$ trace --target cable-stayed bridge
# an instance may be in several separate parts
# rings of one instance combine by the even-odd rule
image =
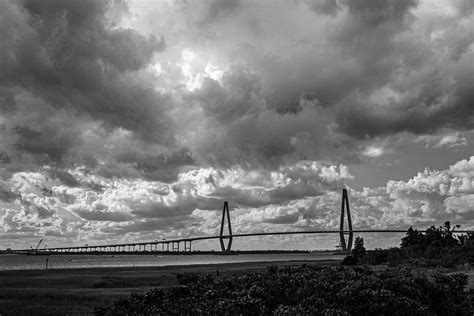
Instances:
[[[227,253],[231,251],[232,243],[234,238],[241,238],[259,236],[295,235],[314,234],[339,234],[340,246],[343,252],[350,251],[352,248],[354,233],[360,234],[369,233],[406,233],[408,229],[367,229],[361,230],[353,229],[348,197],[347,190],[343,188],[339,230],[308,230],[294,231],[262,232],[233,234],[232,231],[228,202],[224,202],[220,230],[219,235],[156,240],[152,241],[127,243],[108,244],[62,247],[56,247],[39,250],[37,249],[25,249],[15,250],[14,253],[37,254],[71,253],[118,252],[130,253],[143,251],[156,252],[190,252],[192,249],[192,242],[218,239],[223,253]],[[474,231],[462,230],[456,230],[455,233],[474,233]],[[344,228],[345,220],[345,214],[347,214],[347,229]],[[426,232],[426,230],[418,230],[421,232]],[[346,236],[348,237],[347,243]]]

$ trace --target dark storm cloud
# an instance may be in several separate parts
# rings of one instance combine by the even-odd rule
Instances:
[[[461,49],[462,53],[454,53],[461,59],[436,60],[436,50],[430,42],[407,36],[407,32],[414,31],[416,21],[410,10],[415,8],[418,1],[348,1],[349,18],[342,30],[332,39],[349,55],[356,58],[363,68],[357,93],[351,92],[338,104],[337,121],[340,131],[356,137],[364,138],[368,136],[386,135],[404,131],[416,133],[432,133],[441,128],[472,129],[474,125],[473,92],[465,86],[474,84],[474,70],[472,66],[472,53],[462,56],[466,49]],[[389,99],[385,105],[369,100],[370,94],[385,86],[391,88],[402,97]],[[449,50],[460,46],[455,43],[462,42],[463,47],[469,46],[474,39],[467,44],[463,32],[452,33],[456,40],[445,49]],[[406,78],[396,79],[399,73],[406,73]],[[415,77],[409,72],[418,73]]]
[[[306,155],[310,157],[321,150],[324,139],[329,133],[328,124],[330,123],[328,115],[322,111],[317,100],[308,100],[302,97],[297,101],[299,108],[298,113],[278,113],[269,106],[261,90],[261,80],[256,74],[243,67],[233,67],[226,72],[220,82],[210,79],[206,79],[201,87],[193,92],[186,98],[203,109],[215,134],[210,137],[206,137],[194,144],[192,150],[204,160],[224,165],[240,164],[243,160],[250,165],[275,166],[280,164],[287,159],[305,159]]]
[[[216,19],[222,18],[229,14],[233,11],[237,9],[241,4],[241,0],[212,0],[209,2],[208,13],[208,14],[204,21],[207,22],[211,22]]]
[[[292,143],[278,137],[278,127],[273,141],[262,138],[264,134],[257,126],[263,107],[281,114],[297,114],[304,110],[300,99],[315,100],[336,123],[333,130],[351,137],[362,139],[406,131],[416,133],[433,133],[442,129],[472,129],[474,121],[472,89],[468,88],[474,83],[474,71],[472,65],[472,26],[469,21],[473,10],[466,10],[465,2],[456,3],[456,11],[443,22],[431,21],[416,0],[387,1],[304,1],[305,5],[326,16],[320,25],[307,24],[315,30],[305,35],[306,29],[294,28],[287,31],[284,27],[295,27],[294,20],[285,24],[285,15],[280,10],[287,8],[289,17],[295,9],[291,4],[265,8],[277,19],[283,19],[281,25],[275,25],[262,17],[258,25],[260,33],[256,34],[244,30],[233,33],[224,27],[221,41],[226,42],[225,35],[237,37],[230,55],[250,69],[246,74],[231,70],[218,82],[207,78],[195,95],[208,115],[225,124],[224,131],[230,137],[226,140],[250,156],[259,155],[270,161],[276,157],[287,156],[299,151]],[[239,9],[250,17],[259,17],[261,7],[251,2],[242,2]],[[226,23],[240,24],[241,15],[226,18]],[[246,133],[256,135],[258,142],[245,138]],[[341,146],[340,140],[328,140],[329,145]],[[348,146],[346,152],[337,156],[351,156],[346,153],[357,149]],[[273,124],[278,125],[281,117],[274,115]],[[314,132],[306,131],[312,138],[319,138]],[[283,45],[280,39],[286,36],[288,40]],[[310,156],[321,158],[313,152]]]
[[[60,161],[66,153],[68,149],[72,147],[76,142],[76,137],[75,130],[71,130],[67,127],[63,128],[59,134],[55,127],[59,126],[45,126],[40,130],[36,130],[27,126],[17,126],[12,133],[16,136],[16,149],[20,151],[29,153],[35,155],[44,155],[56,161]]]
[[[222,80],[222,84],[210,78],[206,78],[201,88],[192,94],[192,99],[198,101],[206,112],[209,115],[224,123],[241,118],[248,114],[257,113],[262,104],[262,100],[260,96],[259,78],[245,69],[239,68],[234,68],[225,74]]]
[[[314,51],[315,56],[303,54],[302,59],[293,61],[293,65],[280,62],[277,58],[263,60],[262,68],[273,86],[274,92],[268,96],[271,106],[279,112],[287,112],[294,113],[298,111],[298,100],[302,94],[314,95],[326,107],[331,107],[337,104],[354,91],[363,90],[370,90],[383,85],[389,81],[393,71],[397,70],[399,58],[405,58],[393,39],[410,25],[410,10],[416,6],[416,1],[409,0],[395,1],[386,1],[341,1],[340,6],[346,11],[344,18],[334,22],[329,22],[324,35],[331,55],[322,55],[318,49]],[[314,49],[309,42],[310,49]]]
[[[404,19],[408,10],[416,6],[418,2],[417,0],[392,0],[376,1],[354,0],[348,0],[344,3],[348,8],[350,14],[360,23],[365,26],[362,28],[371,27],[375,27],[381,24],[386,23],[400,22]]]
[[[337,115],[337,122],[341,131],[359,138],[364,138],[368,136],[387,135],[405,131],[419,134],[426,133],[433,133],[443,128],[448,128],[456,130],[471,130],[474,126],[474,93],[471,87],[474,82],[474,69],[465,63],[466,68],[452,75],[449,85],[443,84],[436,73],[433,79],[420,84],[416,87],[417,93],[410,94],[396,103],[394,102],[391,107],[380,107],[376,104],[367,104],[356,96],[351,100],[346,100],[345,106],[341,106]]]
[[[340,7],[337,2],[337,0],[309,0],[305,2],[310,6],[310,8],[313,10],[317,13],[320,14],[336,15],[341,8]]]
[[[173,142],[173,135],[165,110],[170,98],[156,92],[151,82],[144,79],[140,73],[151,61],[155,53],[162,51],[165,47],[164,39],[153,35],[145,36],[133,30],[116,28],[114,22],[106,15],[113,2],[95,1],[32,1],[18,2],[1,1],[0,36],[2,40],[0,47],[0,75],[1,111],[7,118],[11,116],[11,122],[6,125],[18,151],[36,155],[44,155],[55,161],[61,161],[71,148],[81,145],[80,133],[88,121],[94,121],[110,130],[121,128],[131,131],[134,136],[147,142],[169,144]]]

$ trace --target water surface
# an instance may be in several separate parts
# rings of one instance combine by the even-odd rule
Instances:
[[[0,271],[5,270],[21,270],[44,269],[48,259],[48,268],[61,269],[87,268],[116,267],[172,266],[177,265],[214,264],[246,262],[273,261],[312,260],[340,260],[344,256],[318,253],[286,253],[284,254],[249,254],[227,255],[213,254],[179,255],[114,255],[110,254],[92,255],[88,254],[80,255],[61,255],[39,256],[16,255],[12,254],[4,255],[0,255]]]

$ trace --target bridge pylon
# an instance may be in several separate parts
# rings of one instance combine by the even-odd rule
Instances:
[[[228,252],[230,252],[233,238],[232,235],[232,230],[231,226],[229,208],[228,203],[226,200],[223,207],[221,225],[219,242],[220,240],[221,249],[223,253]],[[224,236],[224,232],[225,220],[226,216],[227,218],[228,233],[227,236]],[[228,239],[228,242],[227,247],[225,246],[224,239]]]
[[[342,194],[341,214],[340,217],[340,229],[339,231],[341,248],[342,252],[351,251],[352,247],[353,239],[353,234],[352,223],[349,204],[347,189],[343,189]],[[345,240],[344,225],[344,214],[346,210],[347,211],[348,229],[349,231],[348,236],[349,234],[347,245]]]

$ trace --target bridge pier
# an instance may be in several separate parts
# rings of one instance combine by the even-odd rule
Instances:
[[[192,242],[191,240],[189,241],[187,241],[185,239],[184,244],[184,251],[187,252],[191,252]],[[189,242],[189,246],[188,248],[187,244]]]
[[[220,237],[219,239],[221,247],[222,253],[226,253],[231,251],[232,241],[233,240],[232,235],[232,231],[231,226],[229,208],[228,203],[226,200],[224,203],[222,214],[220,233]],[[224,229],[225,219],[227,215],[228,236],[224,236]],[[224,239],[228,239],[228,242],[227,247],[225,246]]]
[[[177,242],[173,241],[172,244],[172,249],[173,253],[175,251],[179,252],[179,243],[180,245],[179,241]]]
[[[348,198],[347,189],[343,189],[342,195],[342,199],[340,223],[340,230],[339,230],[341,250],[344,252],[351,251],[352,247],[353,239],[353,234],[352,223]],[[346,243],[344,234],[344,215],[345,211],[347,211],[347,215],[349,234],[347,245]]]

